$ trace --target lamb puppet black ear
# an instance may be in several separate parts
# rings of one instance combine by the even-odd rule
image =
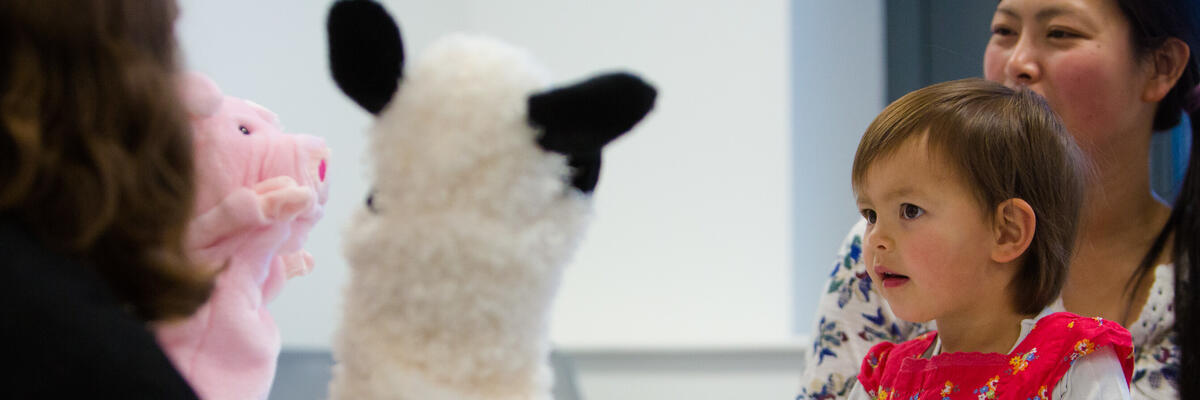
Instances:
[[[544,130],[537,142],[543,149],[567,155],[569,164],[573,168],[572,185],[586,193],[592,192],[597,184],[603,146],[631,129],[653,108],[656,96],[656,90],[638,77],[627,73],[611,73],[592,78],[580,83],[535,94],[528,99],[529,120],[531,124]]]
[[[388,103],[396,91],[402,73],[403,57],[403,47],[398,27],[392,18],[380,4],[366,0],[340,0],[333,5],[328,16],[327,25],[331,71],[334,79],[341,90],[362,107],[373,114],[378,114]]]

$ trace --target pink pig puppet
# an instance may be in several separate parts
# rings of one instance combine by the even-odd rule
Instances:
[[[301,248],[311,227],[321,218],[328,193],[326,171],[329,152],[322,139],[313,136],[283,133],[275,114],[251,102],[223,95],[212,81],[200,74],[187,74],[182,91],[193,129],[197,189],[196,213],[189,226],[187,246],[197,261],[221,269],[211,299],[190,318],[156,326],[157,337],[168,356],[201,397],[207,399],[266,399],[273,379],[280,346],[280,335],[266,305],[281,289],[285,279],[307,273],[313,266],[313,257]]]

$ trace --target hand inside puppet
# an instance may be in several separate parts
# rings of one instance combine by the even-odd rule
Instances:
[[[213,82],[200,74],[186,74],[181,90],[193,127],[196,177],[196,213],[189,226],[187,246],[198,263],[220,269],[211,299],[190,318],[157,325],[156,336],[171,360],[203,399],[261,399],[267,396],[273,379],[280,345],[279,333],[265,305],[278,294],[286,278],[306,274],[313,266],[312,256],[302,249],[308,232],[321,217],[328,194],[326,175],[329,152],[322,139],[313,136],[283,133],[275,114],[251,102],[223,95]]]

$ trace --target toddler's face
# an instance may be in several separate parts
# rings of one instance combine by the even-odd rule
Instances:
[[[903,320],[917,322],[988,312],[986,308],[1008,303],[1004,289],[1012,277],[1005,269],[991,263],[990,255],[994,234],[989,216],[985,214],[969,187],[953,171],[953,167],[928,150],[923,135],[909,140],[892,153],[873,161],[860,184],[855,189],[859,209],[868,222],[863,244],[863,261],[876,288],[889,303],[894,313]]]

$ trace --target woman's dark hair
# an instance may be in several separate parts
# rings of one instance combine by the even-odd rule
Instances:
[[[76,1],[0,0],[0,214],[20,223],[47,246],[81,260],[96,271],[137,316],[147,321],[187,316],[205,302],[212,288],[212,272],[192,264],[182,243],[192,209],[194,194],[191,137],[185,114],[176,94],[177,60],[174,27],[177,10],[173,0],[82,0]]]
[[[1183,40],[1191,50],[1185,69],[1176,84],[1160,103],[1156,112],[1153,129],[1158,130],[1170,129],[1181,121],[1181,112],[1188,112],[1191,122],[1192,142],[1186,172],[1169,218],[1143,259],[1129,288],[1131,296],[1154,269],[1157,260],[1168,243],[1172,243],[1171,257],[1174,262],[1176,278],[1174,296],[1175,330],[1180,348],[1180,369],[1178,379],[1180,398],[1200,398],[1200,307],[1200,288],[1195,284],[1200,277],[1200,248],[1196,242],[1200,237],[1200,167],[1200,103],[1195,91],[1200,81],[1200,7],[1195,0],[1118,0],[1119,7],[1131,25],[1131,38],[1136,54],[1145,58],[1171,38]]]

